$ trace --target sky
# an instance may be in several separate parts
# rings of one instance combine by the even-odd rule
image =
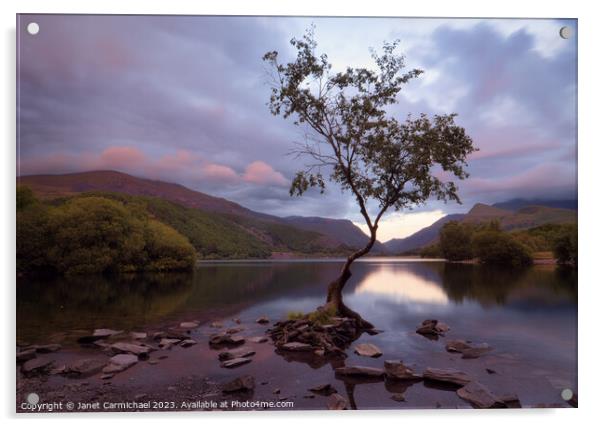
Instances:
[[[267,104],[270,92],[268,71],[261,58],[268,51],[277,50],[284,59],[292,60],[294,51],[288,42],[314,24],[318,51],[327,53],[335,72],[348,66],[374,68],[369,48],[380,48],[385,41],[400,40],[399,52],[405,55],[408,69],[419,68],[426,72],[405,86],[390,113],[402,120],[408,115],[457,113],[456,123],[464,127],[479,149],[468,158],[469,179],[459,183],[462,205],[431,200],[411,210],[386,214],[379,228],[379,241],[405,237],[450,213],[466,212],[477,202],[490,204],[515,198],[564,199],[577,197],[576,171],[577,24],[576,20],[365,18],[20,15],[18,30],[18,166],[18,175],[79,172],[90,170],[116,170],[143,177],[180,183],[192,189],[226,198],[254,210],[281,216],[295,215],[346,218],[361,226],[363,221],[352,196],[331,184],[323,195],[313,190],[300,197],[289,197],[289,184],[296,171],[303,168],[304,161],[289,154],[304,137],[305,130],[270,114]],[[25,30],[30,22],[39,23],[39,32],[33,36]],[[572,30],[568,40],[558,36],[562,25]]]

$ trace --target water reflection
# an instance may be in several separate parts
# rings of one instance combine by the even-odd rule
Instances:
[[[384,295],[390,299],[398,303],[410,301],[433,304],[445,304],[449,301],[445,292],[437,282],[427,277],[421,276],[415,272],[406,268],[392,265],[375,266],[375,270],[368,273],[354,290],[354,294],[361,294],[366,293]]]

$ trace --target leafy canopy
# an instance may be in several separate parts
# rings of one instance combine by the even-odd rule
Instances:
[[[388,107],[397,102],[397,97],[404,85],[421,74],[423,70],[415,69],[405,72],[405,58],[395,52],[399,42],[385,43],[381,54],[371,51],[377,70],[349,67],[343,72],[334,73],[326,54],[316,55],[316,44],[313,27],[300,39],[293,38],[290,43],[298,53],[292,62],[282,64],[276,51],[267,52],[263,58],[272,68],[272,89],[269,103],[271,114],[292,117],[295,124],[305,126],[308,131],[305,142],[299,145],[297,154],[312,159],[313,163],[297,173],[290,187],[290,195],[301,195],[311,187],[318,187],[323,193],[326,184],[322,169],[329,170],[328,179],[354,195],[369,228],[374,235],[380,218],[389,207],[397,210],[423,203],[430,197],[460,202],[455,183],[439,177],[437,172],[464,180],[468,175],[464,169],[466,157],[475,150],[472,141],[463,128],[454,123],[455,114],[439,115],[430,118],[423,114],[416,118],[409,116],[402,122],[389,114]],[[380,210],[373,221],[368,213],[367,204],[370,199],[376,201]]]

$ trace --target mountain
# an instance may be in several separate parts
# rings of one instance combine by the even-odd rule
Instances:
[[[283,219],[289,224],[298,228],[310,231],[316,231],[339,241],[349,247],[356,248],[362,247],[367,242],[367,237],[365,233],[349,220],[343,219],[335,219],[316,217],[289,216]],[[384,253],[388,252],[387,247],[378,240],[373,247],[372,252]]]
[[[576,199],[557,200],[537,199],[523,199],[518,198],[494,204],[491,206],[502,209],[513,211],[517,211],[528,206],[541,206],[553,208],[560,208],[564,209],[577,210],[578,206],[578,203]]]
[[[204,193],[192,190],[179,184],[136,177],[116,171],[93,171],[89,172],[56,175],[35,175],[18,177],[18,183],[30,187],[40,198],[49,199],[74,195],[86,192],[109,192],[137,196],[157,198],[168,201],[186,208],[195,209],[222,219],[233,222],[235,227],[253,235],[266,245],[275,251],[330,252],[336,251],[343,252],[360,247],[368,241],[368,237],[350,221],[313,217],[292,217],[284,218],[253,211],[227,199],[215,197]],[[379,242],[375,250],[385,251],[384,246]]]
[[[440,230],[445,223],[453,220],[476,224],[495,220],[499,221],[502,229],[509,230],[527,229],[550,223],[559,224],[577,222],[577,210],[542,206],[523,206],[514,210],[509,208],[515,205],[511,203],[502,203],[491,205],[476,203],[467,214],[454,214],[445,216],[434,223],[403,239],[391,239],[384,244],[391,253],[397,254],[415,250],[436,242]],[[500,207],[500,206],[509,206],[508,210]]]
[[[384,244],[388,251],[394,254],[399,254],[417,249],[435,242],[438,238],[439,232],[445,223],[453,220],[458,221],[464,217],[464,214],[450,214],[438,220],[432,224],[405,238],[397,239],[392,239],[384,243]]]
[[[545,206],[527,206],[515,211],[501,209],[497,207],[480,204],[476,204],[462,219],[463,222],[474,223],[480,223],[495,220],[499,221],[500,225],[503,230],[510,230],[525,229],[534,227],[549,223],[559,224],[577,222],[577,213],[575,210],[558,208],[553,208]]]

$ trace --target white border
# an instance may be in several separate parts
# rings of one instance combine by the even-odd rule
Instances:
[[[81,423],[84,416],[86,424],[105,426],[117,419],[161,426],[175,417],[180,422],[212,424],[234,423],[247,426],[282,425],[307,425],[322,419],[326,423],[352,425],[399,423],[452,425],[505,426],[510,424],[539,423],[549,426],[592,425],[600,415],[595,413],[600,392],[600,353],[595,350],[601,323],[598,315],[602,284],[596,272],[594,257],[600,241],[600,162],[602,158],[599,138],[595,137],[599,132],[602,69],[600,65],[599,44],[602,39],[600,16],[595,13],[594,2],[559,1],[529,2],[522,0],[500,0],[496,2],[460,0],[446,1],[341,1],[307,0],[302,1],[266,0],[195,2],[188,0],[171,0],[138,2],[118,0],[86,1],[52,0],[23,0],[12,4],[6,0],[0,3],[2,28],[2,113],[0,117],[4,137],[1,145],[3,202],[0,212],[2,244],[0,255],[4,309],[2,314],[3,320],[2,382],[0,399],[1,415],[11,424],[17,420],[20,424],[41,423],[52,425]],[[13,415],[15,403],[14,382],[14,232],[15,132],[15,17],[15,13],[76,13],[298,15],[490,17],[558,17],[579,19],[579,215],[580,241],[579,354],[579,410],[468,411],[464,410],[426,411],[365,411],[332,414],[324,412],[299,411],[292,413],[126,414],[121,415],[103,414],[70,416],[66,415],[17,417]]]

